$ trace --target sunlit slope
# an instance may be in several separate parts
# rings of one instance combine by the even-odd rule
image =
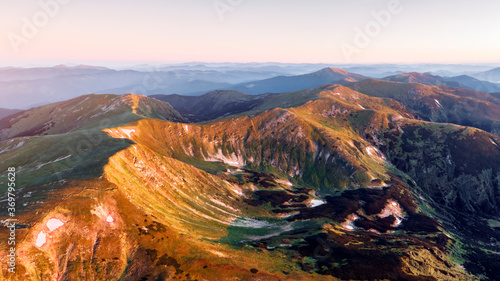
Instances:
[[[244,190],[239,186],[223,180],[213,175],[177,160],[153,152],[145,147],[135,145],[113,156],[104,171],[105,178],[119,186],[122,191],[129,196],[134,205],[143,207],[148,213],[153,214],[162,222],[171,226],[184,233],[196,234],[207,239],[217,239],[226,235],[226,228],[239,216],[243,216],[245,205],[241,200]]]
[[[182,116],[167,103],[143,96],[131,95],[123,95],[125,96],[109,95],[86,95],[70,100],[34,108],[12,115],[0,120],[0,139],[6,139],[17,137],[43,135],[51,135],[65,133],[78,130],[93,129],[98,129],[125,124],[129,122],[136,121],[145,118],[155,118],[174,121],[183,121]]]

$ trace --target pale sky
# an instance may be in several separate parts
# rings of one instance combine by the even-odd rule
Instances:
[[[500,0],[455,1],[449,0],[399,0],[395,10],[388,9],[391,0],[151,0],[107,0],[103,1],[85,0],[26,0],[20,1],[0,0],[0,66],[43,62],[66,63],[133,62],[141,63],[188,62],[192,61],[215,62],[271,62],[316,63],[487,63],[500,62]],[[355,42],[355,38],[360,36],[358,30],[372,30],[362,45]],[[377,22],[373,14],[382,11],[391,17],[389,21]],[[48,3],[49,9],[43,9],[41,3]],[[36,29],[28,28],[33,24]]]

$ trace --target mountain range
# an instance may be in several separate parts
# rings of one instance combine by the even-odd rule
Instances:
[[[101,66],[79,65],[74,66],[60,65],[49,67],[33,67],[29,68],[7,67],[0,69],[0,85],[2,89],[0,107],[26,109],[58,101],[62,101],[88,94],[122,94],[131,93],[139,95],[168,95],[172,94],[198,96],[213,90],[234,90],[249,94],[280,93],[310,88],[328,83],[345,85],[368,78],[393,79],[400,77],[411,77],[401,82],[417,81],[416,76],[420,75],[419,83],[458,87],[485,92],[499,92],[498,80],[494,80],[489,73],[494,73],[494,68],[488,73],[489,66],[483,65],[370,65],[344,65],[345,69],[331,68],[323,64],[289,64],[267,63],[230,64],[191,63],[189,64],[157,65],[142,65],[113,69]],[[409,68],[412,72],[403,72]],[[322,68],[320,71],[312,71]]]
[[[259,95],[235,89],[210,91],[202,96],[90,94],[18,112],[0,119],[0,171],[16,167],[17,273],[13,275],[1,269],[1,280],[412,280],[499,280],[500,272],[497,264],[500,218],[500,101],[498,95],[454,87],[434,75],[410,73],[384,79],[372,79],[337,69],[327,68],[311,74],[276,77],[245,85]],[[0,177],[0,190],[5,194],[8,178],[5,172]],[[7,206],[0,206],[3,225],[7,223]],[[0,243],[2,261],[7,257],[7,243]],[[7,237],[10,230],[1,227],[0,236]]]

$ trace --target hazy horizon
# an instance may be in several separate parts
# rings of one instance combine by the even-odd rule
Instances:
[[[255,61],[247,62],[228,61],[224,62],[202,61],[190,61],[168,62],[143,62],[139,61],[135,62],[121,61],[112,62],[102,61],[91,61],[69,62],[62,61],[40,62],[13,62],[12,64],[6,63],[0,64],[0,68],[6,68],[10,67],[17,68],[47,68],[61,66],[63,65],[69,67],[85,66],[102,67],[119,70],[124,69],[133,69],[134,67],[147,66],[178,66],[196,64],[200,64],[209,66],[220,65],[260,65],[258,64],[267,65],[323,65],[334,68],[345,66],[353,67],[366,66],[366,67],[383,66],[447,66],[451,67],[456,66],[472,66],[483,67],[487,69],[500,67],[500,62],[481,62],[459,63],[428,63],[424,62],[420,63],[352,63],[331,63],[327,62],[319,63],[304,63],[282,62],[274,62],[270,61],[258,62]]]

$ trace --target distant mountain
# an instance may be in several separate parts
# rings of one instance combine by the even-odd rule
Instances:
[[[367,79],[367,77],[357,74],[348,72],[344,70],[333,68],[326,68],[313,73],[295,76],[280,76],[263,80],[243,83],[230,88],[232,90],[240,91],[248,94],[279,93],[295,91],[314,87],[330,83],[335,84],[347,85],[347,84]]]
[[[111,70],[109,71],[99,71],[88,74],[83,74],[65,75],[36,79],[32,79],[9,81],[0,81],[0,86],[2,90],[0,97],[4,106],[14,108],[26,108],[31,105],[36,104],[45,104],[74,98],[83,95],[97,92],[98,90],[112,88],[118,86],[124,86],[136,81],[141,81],[146,77],[144,73],[133,71],[117,71]],[[122,94],[128,93],[124,91]]]
[[[178,93],[194,95],[198,93],[205,93],[209,91],[230,87],[233,84],[217,82],[212,82],[201,80],[193,80],[184,82],[180,81],[167,83],[158,85],[155,87],[149,90],[145,88],[140,84],[134,85],[130,85],[123,87],[98,91],[97,93],[121,93],[130,92],[133,94],[147,94],[148,96],[155,95],[167,95],[175,93]]]
[[[173,121],[184,121],[183,117],[167,103],[154,99],[143,96],[129,95],[124,96],[110,95],[87,95],[66,101],[51,104],[16,113],[0,120],[0,140],[18,137],[31,136],[50,135],[66,133],[78,130],[99,129],[113,124],[117,126],[145,118],[156,118]]]
[[[58,65],[53,67],[20,68],[14,68],[0,69],[0,81],[28,80],[33,80],[53,78],[58,76],[65,75],[86,75],[99,73],[103,73],[116,72],[116,71],[105,67],[82,65],[71,67],[64,65]]]
[[[478,79],[484,80],[490,82],[496,83],[500,83],[500,67],[486,71],[471,75]]]
[[[0,119],[4,118],[5,117],[21,111],[22,110],[14,109],[10,109],[0,108]]]
[[[470,89],[472,90],[484,92],[489,93],[500,91],[500,84],[496,83],[492,83],[487,81],[483,81],[467,75],[459,75],[461,76],[447,77],[448,81],[449,80],[455,81],[466,86]]]
[[[119,94],[131,93],[141,95],[173,93],[189,93],[195,91],[206,91],[219,88],[227,87],[232,84],[224,83],[219,83],[193,79],[192,77],[199,77],[195,74],[171,72],[151,73],[127,70],[117,71],[113,70],[111,71],[97,72],[86,74],[64,75],[41,79],[6,81],[0,81],[0,86],[3,90],[0,96],[2,99],[3,106],[15,108],[26,108],[33,104],[45,104],[68,99],[91,93],[102,94],[116,93]],[[202,76],[208,74],[199,74]]]
[[[73,67],[60,65],[52,67],[22,68],[5,68],[0,70],[0,87],[2,91],[0,95],[3,107],[28,109],[32,105],[46,104],[69,99],[79,96],[92,93],[101,94],[121,94],[130,93],[143,95],[164,94],[200,94],[217,89],[230,88],[234,84],[273,77],[287,72],[276,72],[271,70],[255,68],[243,69],[221,68],[223,69],[198,67],[202,69],[177,69],[148,66],[140,71],[124,69],[119,71],[102,67],[81,65]]]

